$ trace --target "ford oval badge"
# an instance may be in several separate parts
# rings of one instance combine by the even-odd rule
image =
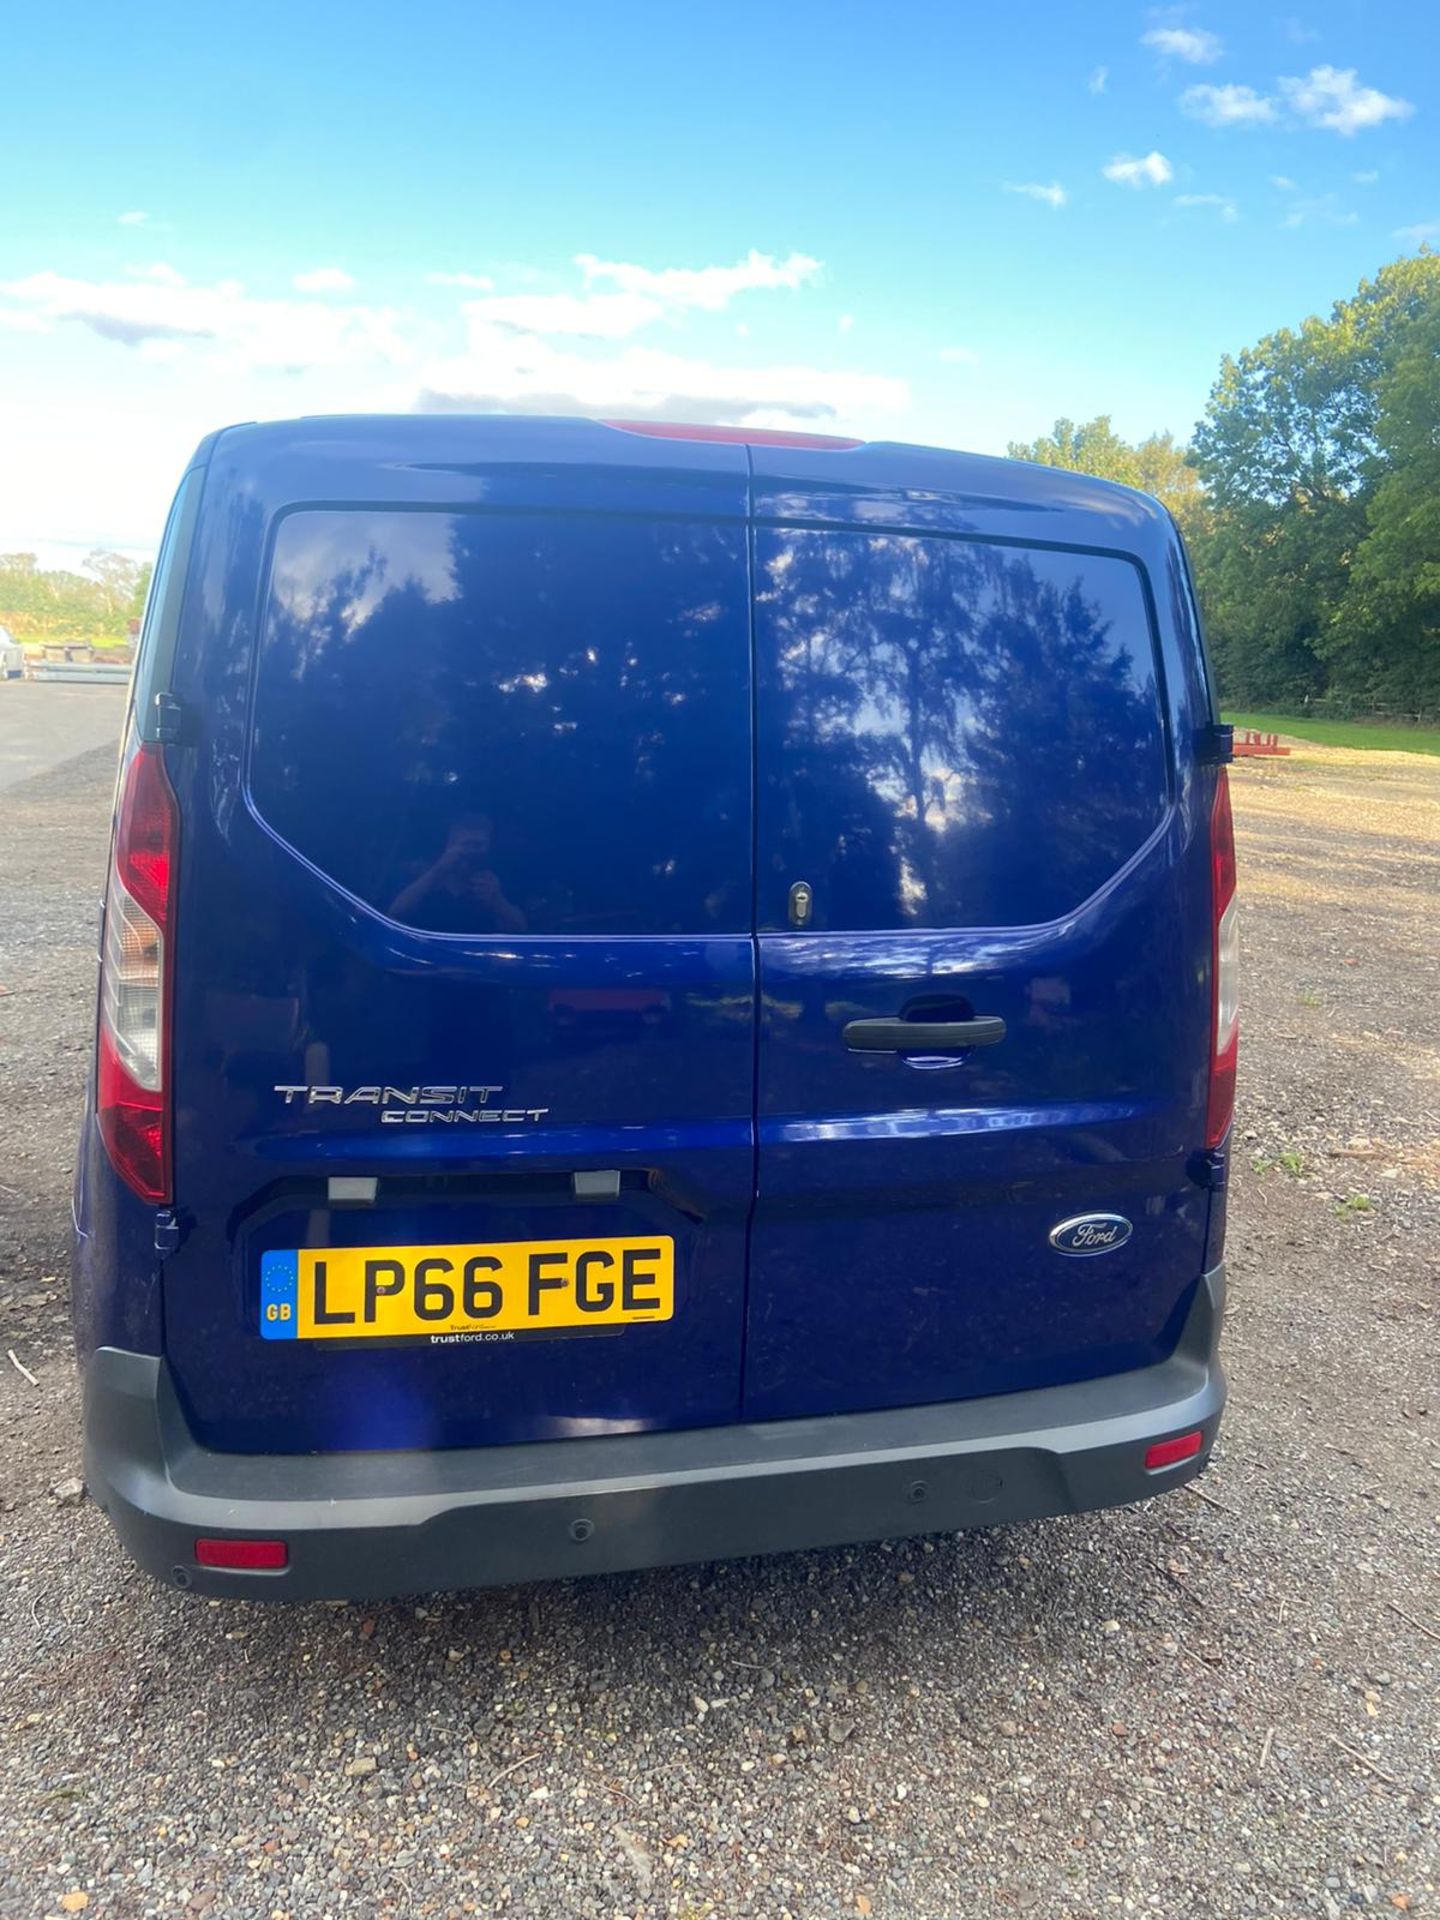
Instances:
[[[1130,1220],[1115,1214],[1091,1213],[1067,1219],[1054,1227],[1048,1236],[1051,1244],[1062,1254],[1074,1256],[1093,1256],[1116,1250],[1130,1239],[1133,1229]]]

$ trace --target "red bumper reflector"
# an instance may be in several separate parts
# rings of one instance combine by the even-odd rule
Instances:
[[[1153,1471],[1169,1467],[1193,1458],[1200,1453],[1204,1444],[1204,1433],[1198,1430],[1181,1436],[1156,1443],[1147,1449],[1144,1459],[1145,1470]]]
[[[284,1541],[276,1539],[230,1539],[201,1537],[196,1539],[194,1546],[195,1559],[198,1565],[228,1570],[281,1570],[288,1564],[288,1547]]]

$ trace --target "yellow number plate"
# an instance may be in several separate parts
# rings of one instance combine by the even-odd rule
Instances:
[[[261,1262],[260,1332],[266,1339],[409,1339],[436,1340],[511,1338],[518,1334],[668,1320],[674,1313],[673,1239],[658,1237],[595,1240],[313,1249],[265,1252]]]

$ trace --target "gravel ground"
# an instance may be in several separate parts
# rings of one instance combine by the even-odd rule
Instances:
[[[112,766],[126,702],[126,687],[109,684],[58,684],[22,681],[0,682],[0,792],[88,749],[102,745],[109,750]]]
[[[1200,1486],[1128,1511],[986,1533],[379,1607],[276,1609],[184,1599],[129,1569],[97,1512],[64,1485],[78,1470],[76,1400],[61,1279],[70,1147],[93,987],[92,932],[113,757],[103,748],[10,789],[0,836],[0,1029],[7,1091],[0,1249],[0,1915],[199,1915],[264,1920],[503,1913],[622,1920],[738,1915],[936,1920],[1024,1911],[1051,1917],[1439,1912],[1440,1410],[1434,1315],[1440,1229],[1440,761],[1325,752],[1235,770],[1246,940],[1243,1142],[1232,1205],[1231,1409],[1214,1468]],[[10,1347],[37,1377],[32,1387],[2,1355]]]

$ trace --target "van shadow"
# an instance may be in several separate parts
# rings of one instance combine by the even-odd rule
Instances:
[[[1164,1559],[1194,1520],[1169,1507],[691,1567],[388,1602],[286,1608],[189,1600],[156,1592],[156,1608],[209,1672],[229,1666],[224,1693],[234,1713],[252,1692],[269,1713],[298,1690],[346,1699],[346,1718],[371,1738],[435,1720],[438,1711],[472,1730],[482,1766],[570,1740],[609,1746],[619,1775],[640,1778],[671,1750],[677,1760],[724,1753],[773,1765],[862,1725],[921,1727],[937,1702],[949,1727],[1018,1711],[1026,1693],[1082,1671],[1114,1615],[1162,1634],[1176,1613],[1175,1593],[1165,1585]]]

